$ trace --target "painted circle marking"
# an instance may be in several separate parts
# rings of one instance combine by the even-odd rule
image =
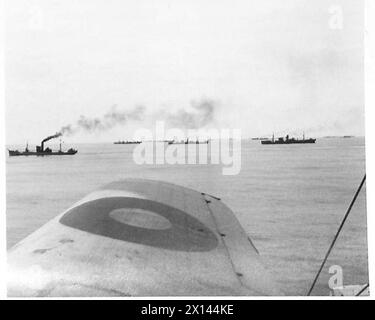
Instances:
[[[160,215],[148,210],[137,208],[122,208],[113,210],[109,213],[109,217],[119,222],[127,225],[149,229],[154,230],[164,230],[168,229],[172,226],[169,220]]]

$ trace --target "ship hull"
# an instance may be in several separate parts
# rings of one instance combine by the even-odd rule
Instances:
[[[206,144],[210,143],[208,141],[200,142],[175,142],[169,141],[168,143],[169,145],[176,144],[185,144],[183,145],[192,144]]]
[[[67,152],[21,152],[17,151],[9,150],[9,156],[54,156],[69,155],[73,155],[77,153],[77,151]]]
[[[276,140],[276,141],[267,140],[263,140],[262,139],[261,144],[265,145],[282,144],[311,144],[316,142],[316,139],[308,139],[304,140],[298,140],[280,141]]]
[[[116,142],[112,143],[117,145],[118,144],[122,145],[127,144],[141,144],[141,142]]]

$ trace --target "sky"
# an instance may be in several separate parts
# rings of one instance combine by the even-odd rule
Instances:
[[[63,126],[76,125],[79,119],[100,119],[114,108],[120,113],[126,115],[138,108],[143,110],[139,117],[133,117],[99,130],[78,130],[64,138],[68,142],[102,142],[120,139],[130,139],[138,128],[154,129],[156,120],[181,119],[170,124],[186,128],[190,121],[183,122],[183,118],[204,117],[198,106],[210,103],[211,117],[199,125],[220,129],[241,129],[243,137],[269,136],[273,133],[315,136],[334,135],[364,135],[363,12],[362,1],[354,0],[208,0],[204,1],[194,0],[126,0],[6,0],[5,84],[6,94],[6,142],[10,144],[29,142],[36,143],[45,137],[60,131]]]

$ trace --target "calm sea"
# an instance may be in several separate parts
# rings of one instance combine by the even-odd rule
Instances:
[[[289,295],[305,295],[344,214],[365,172],[365,138],[327,138],[318,140],[315,145],[285,145],[262,146],[259,141],[242,140],[242,167],[238,176],[223,176],[221,165],[136,165],[132,158],[133,145],[93,144],[80,144],[74,145],[79,151],[76,155],[56,157],[7,157],[6,163],[7,195],[7,236],[9,248],[87,194],[102,185],[112,181],[132,177],[158,179],[186,186],[218,196],[231,208],[254,243],[267,267],[271,270],[285,293]],[[316,287],[315,294],[328,295],[329,266],[340,265],[343,270],[344,284],[364,284],[368,281],[366,212],[365,187],[360,194]],[[24,146],[8,146],[20,148]]]

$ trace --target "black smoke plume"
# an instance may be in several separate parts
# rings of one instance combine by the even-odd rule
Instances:
[[[52,139],[60,137],[60,136],[63,134],[59,132],[46,138],[42,140],[42,144],[43,143]]]
[[[63,126],[57,134],[58,136],[65,135],[69,136],[78,132],[78,131],[82,131],[91,133],[109,130],[116,126],[125,124],[131,121],[136,121],[145,120],[146,116],[145,111],[147,110],[142,106],[138,106],[129,111],[118,111],[115,105],[111,109],[100,118],[91,118],[84,116],[80,116],[76,123]],[[214,116],[216,104],[213,100],[204,99],[198,102],[192,102],[191,107],[192,111],[188,111],[181,109],[175,111],[164,110],[152,113],[149,116],[149,120],[153,121],[158,120],[164,120],[168,125],[181,128],[196,129],[203,127],[210,123],[214,120]]]
[[[116,107],[117,106],[113,106],[110,111],[104,114],[104,116],[100,118],[91,118],[84,116],[80,116],[80,117],[75,124],[70,124],[62,127],[59,133],[62,135],[71,135],[79,131],[83,131],[91,133],[109,130],[118,125],[122,125],[130,121],[138,121],[142,119],[144,115],[145,108],[142,106],[136,106],[133,110],[127,111],[118,111]]]

